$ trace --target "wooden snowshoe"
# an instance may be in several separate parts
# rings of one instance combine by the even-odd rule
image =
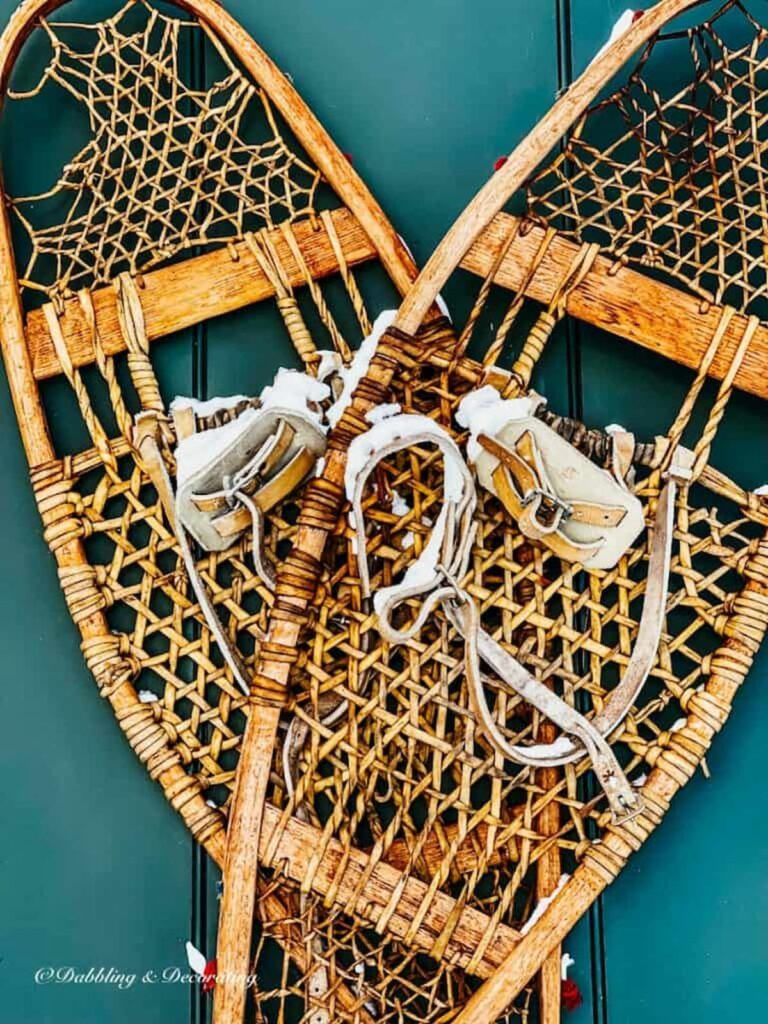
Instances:
[[[72,21],[60,0],[28,0],[17,9],[0,40],[5,176],[0,232],[2,350],[36,498],[65,598],[100,695],[110,703],[128,742],[188,827],[218,864],[224,864],[226,817],[243,730],[257,704],[266,736],[276,729],[283,691],[253,677],[254,660],[274,597],[254,564],[250,530],[238,518],[248,501],[262,511],[264,563],[277,564],[290,546],[302,483],[317,467],[325,435],[284,410],[268,423],[247,408],[262,382],[244,380],[245,405],[168,409],[177,393],[188,394],[189,380],[158,381],[156,361],[163,339],[196,329],[222,315],[259,306],[252,344],[269,358],[283,346],[282,363],[314,376],[325,362],[342,371],[382,307],[394,305],[415,276],[411,256],[343,153],[336,147],[285,76],[216,0],[184,0],[177,6],[130,0],[99,21]],[[188,472],[176,504],[176,447],[187,434],[237,429],[243,415],[258,426],[203,473]],[[54,147],[65,156],[41,190],[39,169],[10,158],[23,152],[27,120],[42,108],[53,133],[61,115],[66,128]],[[298,915],[298,902],[265,877],[255,892],[267,921]],[[279,933],[291,971],[306,972],[312,955],[296,925]],[[56,403],[70,401],[72,415],[50,416]],[[339,998],[353,1005],[355,996],[341,985]],[[204,526],[224,528],[214,544]],[[263,800],[252,811],[256,833]]]
[[[662,820],[674,796],[699,767],[762,643],[768,614],[768,508],[764,497],[716,469],[712,449],[736,389],[766,398],[764,158],[768,33],[744,5],[668,0],[649,10],[591,65],[494,176],[453,226],[406,298],[346,413],[329,437],[323,472],[306,490],[292,554],[277,570],[277,602],[292,616],[272,617],[256,671],[291,693],[264,814],[259,864],[301,895],[300,920],[274,919],[271,933],[298,926],[315,966],[286,985],[309,1020],[330,1021],[348,1016],[347,993],[355,992],[358,1019],[475,1022],[526,1018],[540,970],[538,1020],[560,1020],[560,942]],[[671,420],[642,438],[575,419],[539,401],[493,428],[456,420],[466,396],[490,386],[502,402],[530,399],[539,358],[560,324],[572,317],[663,355],[691,371]],[[574,541],[594,548],[639,502],[643,516],[601,566],[577,555]],[[444,285],[463,297],[474,278],[471,312],[457,329],[429,312]],[[218,964],[236,969],[230,937],[251,922],[247,899],[240,915],[231,888]],[[270,752],[245,747],[237,797],[250,799],[250,776]],[[596,472],[611,474],[616,485],[596,512]],[[585,537],[569,530],[576,515],[604,532]],[[523,217],[503,209],[521,188],[527,201]],[[484,453],[496,460],[476,476],[463,472]],[[267,962],[268,948],[259,940],[255,968]],[[380,403],[398,404],[389,427]],[[557,453],[548,432],[573,450]],[[286,655],[298,644],[301,670]]]

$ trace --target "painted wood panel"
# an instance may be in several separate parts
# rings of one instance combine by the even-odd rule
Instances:
[[[191,838],[128,747],[108,705],[101,700],[81,655],[77,636],[57,582],[55,563],[44,542],[4,374],[0,374],[0,473],[3,481],[0,515],[4,554],[0,568],[0,633],[4,655],[0,702],[4,731],[0,760],[4,780],[2,869],[0,873],[0,1019],[13,1024],[98,1024],[141,1020],[153,1024],[188,1020],[190,1003],[188,984],[142,981],[147,972],[186,967],[184,944],[189,935],[192,891]],[[46,96],[32,106],[26,123],[4,116],[2,131],[3,170],[11,188],[30,191],[46,188],[77,145],[77,113]],[[164,387],[190,387],[192,369],[192,340],[189,334],[170,340],[159,358],[159,371]],[[67,387],[57,382],[47,392],[54,434],[66,439],[75,420]],[[79,1],[68,6],[68,17],[94,18],[106,11],[105,0]],[[16,3],[0,0],[0,22],[4,25]],[[92,980],[75,980],[93,968]]]
[[[763,1020],[768,1014],[768,884],[764,872],[768,853],[768,822],[760,810],[760,776],[768,717],[763,691],[768,678],[768,661],[764,655],[756,663],[722,735],[716,738],[708,762],[713,777],[707,781],[700,772],[675,802],[664,824],[600,900],[592,919],[605,955],[601,967],[604,983],[595,1019],[600,1024],[638,1024],[649,1021],[707,1024],[728,1020]],[[666,430],[691,379],[690,373],[593,329],[579,328],[579,346],[584,417],[592,426],[619,422],[645,437]],[[745,486],[756,486],[768,479],[764,402],[736,393],[713,452],[713,462]],[[578,73],[608,36],[612,25],[627,7],[626,0],[570,0],[570,25],[574,68]],[[671,82],[680,69],[667,67]],[[711,402],[713,389],[705,390]]]

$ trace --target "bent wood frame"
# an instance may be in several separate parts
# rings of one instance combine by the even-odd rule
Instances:
[[[267,93],[327,181],[337,192],[376,248],[391,279],[401,293],[406,292],[416,271],[410,255],[362,180],[290,83],[242,27],[214,0],[176,0],[176,6],[197,18],[235,54],[252,77]],[[3,340],[3,350],[14,403],[30,465],[34,466],[54,456],[34,382],[50,373],[52,368],[35,373],[25,331],[24,317],[18,293],[8,211],[4,208],[0,217],[0,252],[4,257],[0,271],[0,324]],[[65,5],[68,0],[25,0],[14,12],[0,39],[0,104],[4,100],[10,74],[19,51],[39,21]],[[32,317],[32,321],[31,337],[39,336],[39,321]],[[203,314],[196,320],[180,320],[177,326],[189,325],[210,314]]]
[[[601,844],[593,847],[570,880],[530,931],[517,941],[502,965],[469,1001],[457,1019],[461,1024],[494,1020],[548,958],[578,920],[660,822],[674,794],[689,780],[727,716],[735,693],[747,673],[764,634],[768,613],[768,542],[764,537],[745,573],[745,586],[737,600],[725,641],[713,655],[707,686],[688,704],[686,725],[674,735],[642,788],[646,811],[624,826],[608,826]],[[675,17],[704,0],[662,0],[589,66],[474,199],[452,227],[408,293],[395,322],[395,330],[414,336],[448,277],[459,266],[484,275],[498,250],[499,233],[508,231],[510,218],[499,211],[582,115],[602,89],[634,53]],[[330,442],[322,481],[313,482],[306,491],[293,555],[278,573],[278,602],[282,613],[271,617],[268,642],[262,649],[256,673],[278,693],[287,686],[292,660],[284,655],[298,644],[314,592],[319,562],[342,507],[344,471],[349,438],[365,428],[365,414],[375,403],[374,392],[385,393],[405,354],[394,332],[383,339],[366,380]],[[609,261],[600,259],[569,299],[571,313],[687,366],[699,366],[702,343],[724,310],[621,266],[607,274]],[[238,872],[227,880],[220,933],[219,962],[227,972],[244,970],[253,902],[256,857],[261,847],[254,835],[260,813],[256,804],[269,763],[274,709],[265,707],[251,716],[242,751],[230,836],[229,865]],[[735,383],[739,387],[765,397],[764,366],[767,332],[763,324],[756,333],[755,344]],[[499,267],[499,282],[513,286],[521,283],[536,240],[520,237]],[[547,301],[547,260],[528,286],[528,295]],[[546,259],[569,261],[569,241],[561,237],[554,240]],[[237,1016],[219,1016],[216,1024],[237,1024]],[[710,375],[722,378],[725,368],[715,362]],[[664,315],[675,311],[671,323],[664,326]],[[652,295],[651,304],[640,299]]]
[[[290,83],[244,29],[214,0],[176,0],[175,6],[196,18],[240,61],[245,70],[266,93],[345,208],[330,213],[348,266],[377,257],[400,294],[404,294],[417,274],[410,254],[359,176]],[[17,279],[8,211],[4,203],[0,218],[0,327],[3,355],[22,440],[33,479],[44,483],[60,466],[48,430],[37,382],[61,370],[41,313],[34,312],[25,320]],[[142,293],[150,339],[273,295],[272,288],[239,245],[236,261],[226,249],[191,258],[145,275]],[[207,804],[199,782],[185,772],[178,752],[147,706],[141,703],[131,680],[110,688],[108,699],[126,738],[197,840],[202,843],[215,862],[226,869],[224,816]],[[67,0],[26,0],[16,10],[0,38],[0,103],[4,100],[15,59],[38,22],[66,4]],[[289,229],[315,279],[339,270],[337,257],[321,231],[314,235],[308,226],[297,222]],[[101,663],[105,669],[121,660],[106,618],[100,609],[76,617],[83,642],[102,647]],[[94,361],[76,300],[66,304],[60,321],[74,367]],[[97,323],[107,351],[113,354],[125,346],[117,337],[117,316],[110,288],[94,292]],[[55,554],[60,575],[88,565],[82,541],[75,537],[58,546]],[[305,968],[308,954],[293,926],[276,925],[289,954]],[[287,917],[289,913],[273,890],[264,895],[262,912],[274,922]],[[339,1004],[362,1021],[368,1018],[343,986],[337,993]],[[219,986],[217,1000],[241,1005],[240,987]],[[256,717],[270,735],[277,726],[278,708]],[[210,285],[203,295],[188,288],[205,273]],[[258,836],[263,800],[255,800],[254,834]],[[281,863],[296,864],[296,856],[281,847]],[[290,248],[275,237],[276,246],[283,246],[290,271]],[[302,844],[318,840],[302,834]]]

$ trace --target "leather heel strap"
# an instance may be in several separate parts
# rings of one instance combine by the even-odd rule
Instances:
[[[465,594],[461,596],[465,599],[448,603],[445,607],[450,621],[465,639],[465,662],[468,687],[473,708],[486,734],[501,753],[513,762],[540,767],[553,767],[560,764],[561,758],[555,751],[567,743],[577,749],[577,759],[587,754],[611,808],[614,824],[625,822],[640,812],[643,805],[638,793],[630,784],[608,742],[596,728],[594,720],[587,719],[530,673],[480,626],[478,608]],[[561,729],[564,734],[555,743],[537,746],[512,745],[503,734],[494,720],[486,699],[480,667],[481,659],[490,666],[506,686]],[[549,747],[550,755],[537,756],[537,750],[547,751]]]
[[[629,784],[602,731],[543,684],[481,628],[478,609],[459,583],[467,571],[474,530],[471,522],[476,504],[474,481],[455,443],[443,429],[424,416],[406,415],[382,421],[351,443],[345,482],[355,528],[358,565],[364,596],[371,596],[362,497],[366,482],[379,462],[401,450],[424,444],[436,445],[444,456],[445,500],[426,547],[399,584],[385,588],[373,596],[383,638],[396,645],[413,639],[437,605],[442,606],[449,620],[464,640],[467,678],[473,709],[485,736],[503,756],[518,763],[539,767],[559,765],[588,756],[608,799],[615,821],[625,821],[643,809],[639,796]],[[508,687],[561,728],[564,734],[553,744],[526,746],[509,744],[494,720],[485,697],[480,666],[482,658]],[[395,628],[392,617],[403,602],[422,597],[422,604],[413,622],[406,628]],[[662,606],[662,620],[667,588],[664,584]],[[624,717],[632,703],[621,709]],[[644,675],[651,670],[653,656]]]
[[[404,449],[422,445],[436,446],[443,455],[445,470],[445,500],[426,547],[400,584],[382,589],[374,597],[374,606],[379,618],[382,635],[391,643],[405,643],[416,635],[434,608],[445,596],[439,586],[446,576],[462,576],[466,571],[474,533],[472,518],[476,504],[476,494],[472,477],[455,443],[446,432],[425,416],[405,414],[385,419],[353,441],[350,449],[345,479],[356,536],[358,567],[364,597],[370,597],[370,581],[366,550],[365,520],[362,510],[362,494],[372,472],[382,460]],[[397,607],[405,601],[424,595],[428,595],[414,623],[405,631],[392,627],[392,615]]]

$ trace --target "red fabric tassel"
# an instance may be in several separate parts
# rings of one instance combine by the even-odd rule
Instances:
[[[213,990],[216,984],[217,964],[216,958],[211,960],[207,961],[202,977],[202,991],[207,993]]]
[[[509,157],[505,156],[501,156],[495,161],[494,165],[494,171],[499,171],[506,163]]]
[[[563,1008],[567,1011],[575,1010],[583,1004],[583,997],[577,984],[570,979],[566,979],[562,982],[561,993],[561,997]]]

